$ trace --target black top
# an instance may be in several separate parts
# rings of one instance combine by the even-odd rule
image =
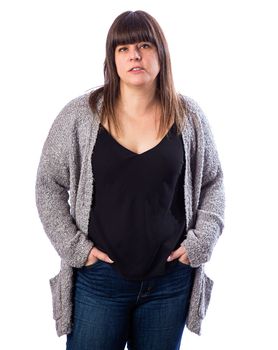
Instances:
[[[94,243],[97,248],[106,253],[115,262],[110,265],[116,269],[126,278],[132,280],[140,280],[164,274],[169,267],[178,261],[166,262],[171,252],[179,247],[185,236],[185,218],[184,195],[184,149],[181,135],[176,134],[176,124],[173,125],[161,142],[154,147],[140,154],[134,152],[124,147],[100,124],[100,126],[92,156],[92,166],[94,177],[93,187],[94,192],[90,215],[88,236]]]

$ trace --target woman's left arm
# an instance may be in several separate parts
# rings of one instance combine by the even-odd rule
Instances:
[[[223,172],[214,140],[208,121],[205,115],[198,105],[197,111],[201,125],[204,148],[203,159],[200,195],[196,218],[195,228],[188,230],[187,234],[187,238],[180,244],[185,247],[190,264],[193,267],[197,267],[206,262],[210,259],[214,247],[223,230],[224,226],[225,194],[223,180]],[[199,162],[198,166],[200,166],[200,157]]]

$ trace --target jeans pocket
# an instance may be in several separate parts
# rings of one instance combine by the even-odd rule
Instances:
[[[99,259],[97,260],[92,264],[88,265],[86,265],[82,266],[82,269],[86,270],[90,270],[95,267],[95,265],[99,264],[99,263],[103,261]]]
[[[61,318],[62,314],[61,294],[61,290],[60,271],[58,274],[49,280],[51,290],[52,298],[53,316],[54,320],[57,320]]]
[[[212,290],[214,282],[204,273],[202,277],[201,290],[199,306],[198,311],[199,315],[202,319],[205,317],[208,306],[210,301],[211,295]]]
[[[189,268],[192,268],[190,264],[188,264],[184,263],[177,259],[177,263],[183,266],[185,266]]]

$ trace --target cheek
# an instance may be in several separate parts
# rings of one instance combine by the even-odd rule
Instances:
[[[157,67],[158,73],[160,70],[160,64],[158,60],[157,62]]]
[[[115,59],[115,64],[118,75],[120,75],[123,71],[123,64],[121,60],[119,59]]]
[[[158,72],[160,71],[160,65],[159,61],[158,56],[156,53],[153,58],[153,69]]]
[[[158,60],[156,61],[155,62],[153,66],[154,71],[157,73],[159,73],[160,69],[160,65]]]

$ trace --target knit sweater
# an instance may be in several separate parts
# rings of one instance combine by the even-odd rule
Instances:
[[[94,177],[91,166],[91,157],[95,143],[100,123],[99,117],[90,110],[88,99],[90,93],[86,93],[73,99],[66,104],[54,120],[43,145],[36,176],[35,193],[36,206],[44,230],[61,259],[60,271],[49,280],[52,295],[53,317],[56,322],[56,330],[58,336],[70,333],[72,329],[74,269],[84,266],[90,251],[94,244],[88,237],[88,224],[93,193],[93,187]],[[201,334],[201,323],[205,316],[210,300],[214,281],[206,275],[204,268],[205,263],[209,261],[214,247],[224,228],[224,216],[225,200],[222,169],[213,136],[207,118],[197,103],[191,97],[183,96],[186,106],[182,136],[185,157],[184,186],[184,196],[187,237],[182,243],[188,254],[191,266],[196,268],[186,325],[189,330],[199,335]]]

